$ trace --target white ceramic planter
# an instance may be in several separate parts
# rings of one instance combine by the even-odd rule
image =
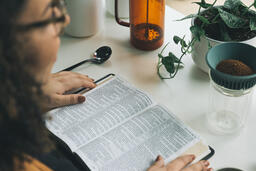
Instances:
[[[71,19],[70,23],[65,30],[65,33],[74,37],[86,37],[91,36],[95,34],[102,28],[103,22],[103,12],[104,14],[103,5],[103,0],[66,0],[67,8],[69,14]]]
[[[225,42],[216,40],[203,36],[205,37],[201,37],[200,42],[198,42],[198,41],[194,43],[192,54],[192,58],[195,64],[203,71],[208,73],[209,69],[208,65],[206,64],[206,60],[205,58],[208,51],[208,41],[212,47]],[[245,43],[254,46],[256,46],[256,37],[253,38],[245,41],[241,41],[241,43]],[[192,19],[192,23],[190,24],[194,25],[194,19]],[[192,36],[193,38],[193,35]]]

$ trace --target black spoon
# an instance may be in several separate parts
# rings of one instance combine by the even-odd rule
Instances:
[[[97,64],[101,64],[108,60],[110,57],[112,53],[112,51],[110,47],[106,46],[103,46],[99,48],[94,52],[93,57],[94,58],[87,59],[71,66],[67,68],[62,70],[63,71],[70,71],[79,66],[87,62],[91,62]]]
[[[218,171],[242,171],[242,170],[234,168],[225,168],[217,170]]]

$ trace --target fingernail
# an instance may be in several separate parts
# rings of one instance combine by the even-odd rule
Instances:
[[[160,159],[160,155],[158,155],[155,161],[161,160]]]
[[[206,167],[209,166],[209,162],[207,161],[203,161],[205,167],[206,165]]]
[[[78,98],[78,102],[81,103],[83,103],[85,101],[85,97],[83,96],[79,96]]]

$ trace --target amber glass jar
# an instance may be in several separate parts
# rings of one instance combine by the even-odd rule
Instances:
[[[133,46],[139,49],[144,50],[154,50],[158,48],[163,44],[164,38],[164,27],[165,5],[165,0],[130,0],[130,23],[125,22],[120,20],[118,13],[117,6],[118,8],[118,0],[115,0],[115,15],[117,23],[124,26],[130,27],[130,39]]]

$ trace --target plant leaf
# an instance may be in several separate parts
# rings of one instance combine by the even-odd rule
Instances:
[[[222,20],[219,24],[220,34],[221,40],[226,41],[231,41],[232,40],[228,32],[228,28],[227,27],[223,21]]]
[[[254,10],[250,10],[250,8],[247,12],[248,17],[251,18],[256,18],[256,12]]]
[[[256,0],[254,0],[254,4],[253,5],[255,9],[256,7]]]
[[[251,31],[255,31],[256,29],[256,18],[250,18],[250,29]]]
[[[224,4],[224,7],[231,10],[235,10],[239,8],[242,4],[243,3],[239,0],[226,0]]]
[[[179,42],[181,46],[186,47],[187,47],[187,45],[183,38],[177,37],[179,36],[175,36],[174,35],[173,40],[175,43],[175,44],[179,44]]]
[[[189,15],[184,17],[184,18],[176,20],[176,21],[180,21],[191,18],[197,17],[197,14],[191,14]]]
[[[194,4],[198,4],[200,6],[205,9],[208,8],[212,6],[212,4],[207,3],[203,0],[200,2],[193,2]]]
[[[175,56],[172,52],[169,52],[169,57],[172,57],[174,59],[174,63],[180,64],[178,63],[183,64],[183,62],[181,62],[179,58]]]
[[[209,20],[203,16],[198,15],[198,17],[202,22],[206,24],[210,24]]]
[[[200,37],[204,35],[205,35],[205,31],[200,27],[195,25],[193,26],[192,27],[191,25],[190,30],[197,41],[200,41]]]
[[[183,39],[179,38],[181,37],[175,36],[174,35],[173,40],[175,43],[176,44],[177,44]]]
[[[229,12],[236,16],[246,16],[244,15],[250,13],[248,12],[249,10],[247,6],[245,5],[244,4],[241,0],[226,0],[224,4],[224,8],[228,10],[229,10]]]
[[[224,9],[219,8],[218,9],[220,16],[225,23],[229,28],[240,28],[244,26],[245,24],[246,26],[246,22],[245,19],[238,17],[228,12],[223,10]]]
[[[159,58],[163,58],[163,55],[159,53],[158,56]]]
[[[187,45],[184,39],[183,38],[180,42],[181,46],[183,47],[187,47]]]
[[[173,57],[170,56],[162,58],[162,63],[165,67],[167,71],[171,74],[175,72],[175,68],[174,61]]]

